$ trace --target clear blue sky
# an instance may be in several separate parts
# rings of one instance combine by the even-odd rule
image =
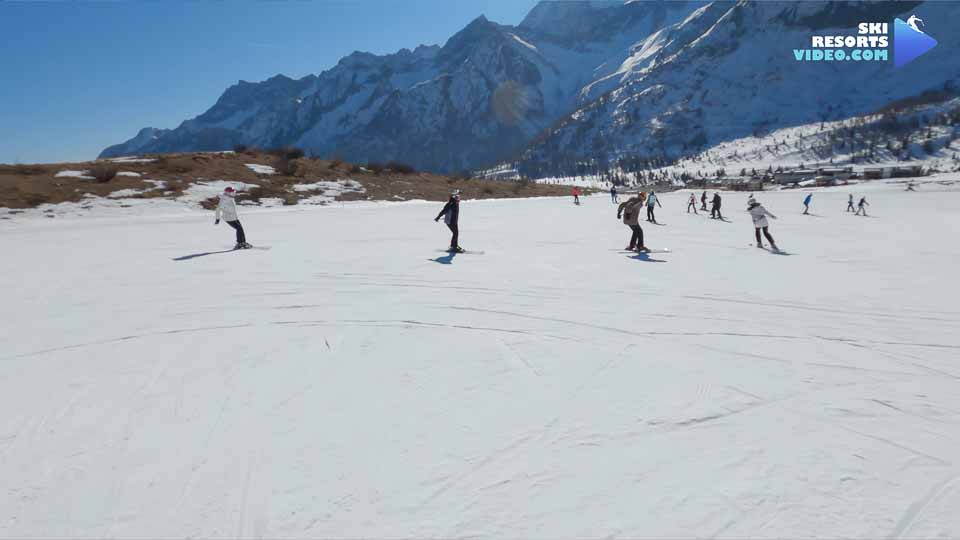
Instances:
[[[440,44],[480,14],[497,23],[517,25],[538,0],[400,0],[224,1],[0,2],[0,163],[28,163],[93,159],[104,147],[132,138],[141,127],[171,128],[209,108],[226,88],[240,80],[259,81],[280,73],[297,78],[330,68],[342,57],[356,50],[382,54],[423,44]]]

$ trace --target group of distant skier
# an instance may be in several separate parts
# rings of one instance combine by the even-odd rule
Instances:
[[[627,250],[643,252],[650,252],[644,242],[644,234],[639,222],[641,212],[645,207],[647,222],[658,224],[655,215],[655,207],[662,206],[655,191],[648,193],[640,191],[620,204],[616,185],[610,188],[611,203],[619,203],[616,217],[632,230]],[[252,247],[246,240],[244,229],[239,220],[235,201],[236,191],[232,186],[227,186],[219,197],[219,203],[216,209],[215,224],[219,224],[222,218],[236,232],[236,243],[234,249],[248,249]],[[764,236],[774,251],[780,251],[769,231],[769,222],[767,218],[778,219],[775,215],[768,211],[751,193],[748,198],[746,211],[750,214],[754,225],[757,247],[764,247],[762,239]],[[459,245],[459,209],[461,194],[459,190],[454,190],[434,221],[438,221],[442,218],[451,232],[449,251],[463,253],[464,249]],[[854,195],[850,193],[846,211],[865,216],[868,203],[864,195],[855,206]],[[724,220],[721,211],[722,199],[719,192],[714,192],[711,202],[711,218]],[[688,200],[687,213],[698,214],[696,194],[691,193]],[[813,194],[809,192],[803,200],[803,215],[809,215]],[[574,186],[571,191],[575,204],[579,205],[581,192],[580,187]],[[700,210],[707,211],[708,192],[704,190],[700,198],[701,205]],[[907,187],[907,191],[914,191],[912,182]]]
[[[715,192],[711,200],[711,219],[718,219],[723,220],[721,212],[722,199],[718,192]],[[691,193],[688,200],[687,213],[693,212],[694,214],[698,214],[697,205],[697,199],[695,194]],[[706,191],[703,191],[700,199],[701,203],[700,210],[706,212],[708,196]]]
[[[870,205],[866,200],[865,196],[861,197],[855,208],[854,205],[854,195],[851,193],[848,198],[848,204],[846,212],[853,212],[857,215],[867,216],[866,207]],[[810,204],[809,203],[810,195],[808,195],[806,205]],[[807,214],[806,210],[804,213]]]

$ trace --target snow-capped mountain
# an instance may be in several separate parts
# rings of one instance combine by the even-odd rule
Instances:
[[[722,142],[786,127],[867,114],[891,102],[956,83],[960,77],[960,58],[953,54],[960,40],[949,24],[960,16],[960,2],[763,2],[745,1],[619,1],[541,1],[517,27],[496,24],[480,16],[441,46],[423,46],[384,56],[356,52],[344,58],[333,69],[295,81],[281,75],[260,83],[241,82],[227,90],[210,110],[172,130],[146,130],[130,141],[104,150],[103,157],[150,152],[229,149],[240,143],[269,148],[293,144],[319,156],[340,155],[351,162],[399,160],[427,170],[454,171],[507,161],[528,177],[562,173],[582,159],[609,161],[625,156],[674,158],[692,154]],[[796,62],[792,50],[809,47],[812,34],[851,34],[862,21],[887,21],[916,12],[941,45],[899,70],[889,62]]]
[[[338,154],[351,161],[398,159],[428,170],[451,171],[488,164],[512,155],[579,103],[582,88],[614,71],[630,54],[631,45],[683,17],[702,2],[601,2],[542,2],[516,27],[495,24],[481,15],[441,46],[422,46],[383,57],[358,51],[342,59],[335,67],[316,76],[295,80],[279,75],[261,83],[241,82],[227,90],[210,110],[170,131],[155,130],[103,151],[102,158],[148,152],[230,149],[240,143],[265,147],[296,145],[311,153],[324,156]]]
[[[635,44],[631,55],[615,70],[585,86],[580,95],[582,106],[539,137],[514,163],[522,174],[535,177],[568,173],[577,161],[585,159],[610,162],[621,157],[655,158],[666,157],[668,161],[736,138],[767,133],[778,128],[856,117],[876,111],[887,104],[931,90],[960,88],[960,57],[954,54],[960,44],[960,35],[952,30],[951,22],[960,18],[960,2],[743,2],[714,2],[692,11],[683,21],[668,25]],[[929,23],[925,29],[940,41],[936,49],[898,70],[889,62],[797,62],[792,50],[809,47],[811,35],[855,35],[858,22],[892,21],[895,16],[907,17],[913,12]]]

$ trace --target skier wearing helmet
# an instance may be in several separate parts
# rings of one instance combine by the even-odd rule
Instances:
[[[252,247],[246,240],[244,230],[239,220],[235,200],[236,190],[231,186],[227,186],[219,197],[219,202],[216,209],[215,220],[215,225],[220,223],[221,217],[226,221],[226,223],[236,231],[236,243],[233,249],[248,249]]]
[[[445,223],[452,232],[452,236],[450,244],[449,251],[461,253],[465,251],[460,247],[458,242],[459,230],[458,226],[459,216],[460,190],[454,190],[451,194],[450,198],[436,218],[435,222],[443,217]]]
[[[774,251],[779,251],[773,238],[768,230],[769,224],[767,216],[777,220],[777,217],[764,208],[757,200],[753,199],[748,203],[747,211],[751,214],[755,229],[755,233],[758,249],[763,247],[761,236],[761,230]]]

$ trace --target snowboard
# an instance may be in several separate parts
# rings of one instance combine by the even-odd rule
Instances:
[[[762,249],[772,254],[783,255],[789,255],[791,254],[781,249],[774,249],[768,246],[764,245],[763,247],[757,249]],[[753,247],[756,247],[756,244],[747,244]]]
[[[448,249],[440,249],[439,252],[455,254],[472,254],[481,255],[485,253],[484,251],[474,250],[455,251]]]
[[[625,253],[644,253],[655,254],[670,253],[673,251],[669,248],[649,248],[647,251],[639,252],[636,250],[628,250],[624,249],[616,250]]]

